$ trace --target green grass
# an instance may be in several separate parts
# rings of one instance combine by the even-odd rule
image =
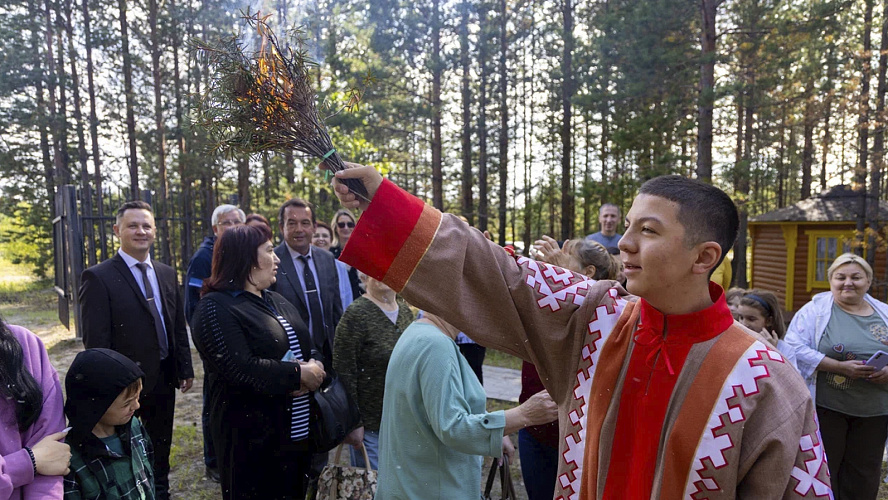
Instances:
[[[519,370],[521,370],[522,360],[514,356],[492,349],[488,349],[485,356],[484,363],[488,365]]]

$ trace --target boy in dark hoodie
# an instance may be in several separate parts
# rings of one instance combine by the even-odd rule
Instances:
[[[65,410],[71,428],[67,440],[71,447],[70,473],[64,479],[64,499],[126,499],[153,500],[155,496],[153,465],[153,448],[147,434],[138,418],[132,418],[139,405],[139,398],[142,387],[143,372],[133,361],[115,351],[107,349],[87,349],[76,356],[65,378],[67,399]]]

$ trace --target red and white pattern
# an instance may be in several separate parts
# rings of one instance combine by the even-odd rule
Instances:
[[[810,453],[813,455],[810,460],[804,460],[805,470],[794,466],[791,476],[799,482],[793,490],[800,495],[805,496],[812,492],[816,498],[825,498],[832,499],[833,496],[831,488],[818,478],[824,472],[828,477],[828,468],[825,454],[819,430],[819,424],[817,424],[817,431],[815,436],[808,434],[802,436],[800,440],[800,451],[804,453]]]
[[[588,324],[586,345],[582,348],[582,357],[577,374],[577,384],[574,389],[574,399],[580,403],[578,408],[570,412],[569,417],[573,427],[565,437],[566,450],[562,453],[562,458],[567,466],[568,472],[560,475],[558,481],[564,493],[557,500],[576,500],[579,496],[583,465],[586,430],[586,400],[590,392],[593,378],[601,347],[614,328],[626,304],[625,300],[620,298],[616,289],[610,289],[608,293],[610,297],[606,304],[597,307],[592,320]]]
[[[685,489],[685,498],[692,499],[700,493],[720,491],[720,486],[715,478],[709,475],[703,476],[704,472],[711,473],[728,465],[726,452],[739,443],[732,442],[730,433],[725,431],[725,427],[742,423],[746,418],[739,402],[740,399],[753,396],[759,392],[759,381],[770,376],[767,364],[771,362],[784,363],[783,357],[757,340],[745,351],[725,381],[697,448]]]
[[[582,304],[589,289],[596,281],[577,273],[555,266],[523,257],[519,257],[516,261],[518,265],[526,268],[529,272],[526,278],[526,284],[537,291],[542,297],[538,299],[538,305],[541,309],[548,308],[553,312],[560,310],[563,305],[571,304],[578,306]]]

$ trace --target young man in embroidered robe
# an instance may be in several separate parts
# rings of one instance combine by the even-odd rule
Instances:
[[[335,191],[345,207],[366,209],[340,259],[389,285],[413,304],[441,316],[482,344],[534,362],[546,388],[559,406],[561,441],[556,499],[718,499],[831,498],[827,468],[810,395],[796,371],[761,338],[733,321],[721,288],[708,279],[736,238],[739,216],[730,198],[715,187],[676,176],[661,177],[645,183],[626,217],[625,233],[619,244],[630,291],[641,299],[628,302],[612,281],[596,282],[578,274],[524,258],[515,259],[454,216],[444,215],[389,182],[371,168],[354,164],[336,174]],[[340,181],[347,178],[360,179],[368,189],[370,202],[356,198]]]

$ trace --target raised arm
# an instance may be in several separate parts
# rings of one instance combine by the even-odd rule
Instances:
[[[523,258],[515,259],[476,230],[454,216],[443,214],[386,180],[373,180],[379,175],[370,167],[358,167],[336,173],[337,178],[348,176],[361,179],[368,188],[372,201],[367,207],[340,259],[384,282],[402,295],[413,305],[436,314],[456,327],[480,344],[513,354],[537,365],[543,378],[554,371],[564,371],[565,353],[579,353],[586,341],[587,325],[599,305],[608,304],[609,313],[619,314],[619,306],[609,292],[613,282],[596,282],[578,274],[553,266]],[[337,186],[337,193],[345,206],[355,206],[357,202],[351,193],[344,194],[341,186]],[[555,388],[562,392],[566,387]]]

